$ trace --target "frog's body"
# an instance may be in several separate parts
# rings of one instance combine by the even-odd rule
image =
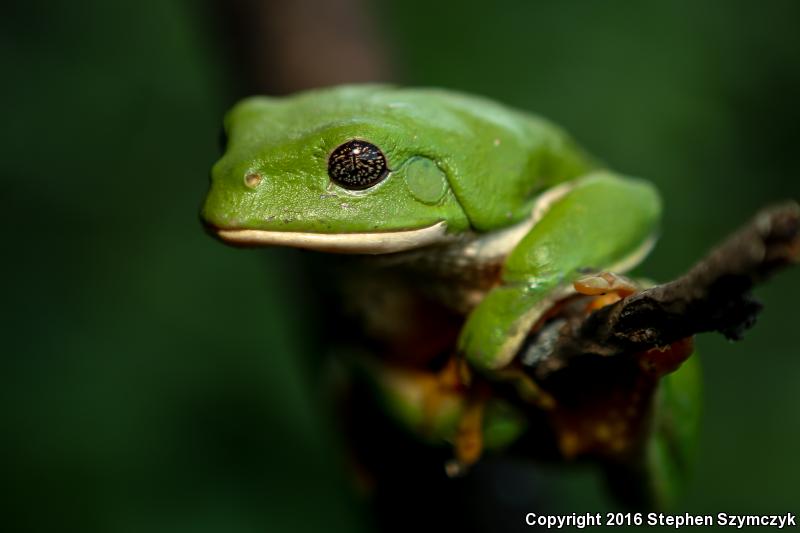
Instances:
[[[453,271],[469,272],[493,264],[501,266],[499,283],[484,295],[481,291],[459,338],[459,349],[474,367],[485,372],[504,367],[513,357],[528,330],[555,296],[560,296],[581,270],[627,270],[643,257],[652,242],[660,210],[658,195],[649,184],[602,170],[576,146],[562,130],[544,120],[478,97],[434,89],[399,89],[383,86],[346,86],[308,92],[282,99],[258,97],[245,100],[233,109],[225,121],[230,144],[212,171],[212,187],[203,210],[203,216],[222,239],[239,244],[284,245],[341,253],[384,254],[410,252],[448,259]],[[385,160],[374,182],[350,187],[332,178],[332,159],[350,145],[343,157],[354,180],[362,162],[358,160],[360,150],[376,146]],[[352,142],[368,142],[364,148]]]
[[[448,91],[367,85],[329,88],[282,98],[253,97],[240,103],[226,116],[225,127],[229,140],[225,153],[212,170],[212,186],[201,215],[222,240],[242,245],[285,245],[321,251],[373,256],[346,289],[348,303],[360,309],[367,330],[401,355],[428,350],[431,356],[443,348],[459,355],[441,371],[374,361],[360,366],[374,383],[388,413],[417,436],[456,443],[456,456],[464,465],[476,459],[482,446],[500,447],[514,441],[526,427],[526,417],[503,400],[465,387],[464,374],[473,368],[487,381],[511,383],[525,400],[553,414],[553,400],[518,369],[510,365],[532,328],[555,301],[574,294],[573,281],[589,273],[574,286],[588,295],[608,290],[629,294],[632,286],[604,271],[624,272],[637,264],[652,246],[660,212],[659,197],[651,185],[601,168],[558,127],[542,119],[487,100]],[[578,449],[573,435],[562,436],[565,457]],[[453,362],[464,359],[468,370]]]

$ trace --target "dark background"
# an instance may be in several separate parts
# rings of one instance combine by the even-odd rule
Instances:
[[[763,204],[800,194],[797,153],[800,136],[800,4],[791,1],[665,2],[498,1],[477,3],[412,0],[333,3],[321,14],[309,0],[301,17],[274,7],[263,25],[250,19],[262,12],[252,4],[146,0],[107,2],[10,2],[0,19],[2,81],[2,354],[0,372],[0,465],[6,490],[0,522],[3,531],[212,532],[370,530],[365,511],[348,485],[335,430],[317,401],[313,338],[327,309],[317,309],[303,265],[311,256],[287,250],[242,251],[224,247],[204,234],[197,218],[224,111],[242,95],[261,90],[280,93],[316,84],[377,78],[413,85],[438,85],[478,93],[548,116],[571,131],[589,150],[623,172],[650,178],[663,192],[666,209],[661,242],[640,272],[656,279],[673,278]],[[755,329],[738,345],[710,335],[698,339],[705,375],[704,419],[695,477],[679,512],[797,513],[800,472],[800,350],[798,346],[800,274],[788,271],[757,291],[767,307]],[[548,492],[558,495],[552,508],[530,511],[595,512],[610,508],[598,479],[589,469],[542,470]],[[497,485],[486,496],[503,501],[508,487]],[[336,23],[350,9],[353,28]]]

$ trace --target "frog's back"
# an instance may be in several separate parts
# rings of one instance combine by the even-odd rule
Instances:
[[[531,202],[543,191],[557,184],[584,175],[598,165],[570,137],[564,130],[546,119],[530,113],[514,109],[486,98],[442,89],[410,89],[446,108],[463,119],[468,125],[470,141],[461,145],[467,146],[461,171],[453,179],[453,186],[466,210],[481,213],[470,217],[478,229],[493,229],[528,216]]]

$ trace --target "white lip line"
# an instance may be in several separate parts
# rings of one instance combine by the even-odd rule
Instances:
[[[447,223],[443,221],[421,229],[384,232],[347,233],[333,234],[302,232],[290,232],[244,229],[235,230],[218,229],[216,233],[221,239],[236,244],[263,246],[288,246],[319,251],[360,254],[382,254],[398,252],[449,241],[452,237],[446,234]]]

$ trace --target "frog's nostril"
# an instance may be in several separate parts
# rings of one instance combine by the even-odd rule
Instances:
[[[250,188],[255,188],[261,183],[263,178],[260,174],[256,173],[248,173],[244,179],[245,185]]]

